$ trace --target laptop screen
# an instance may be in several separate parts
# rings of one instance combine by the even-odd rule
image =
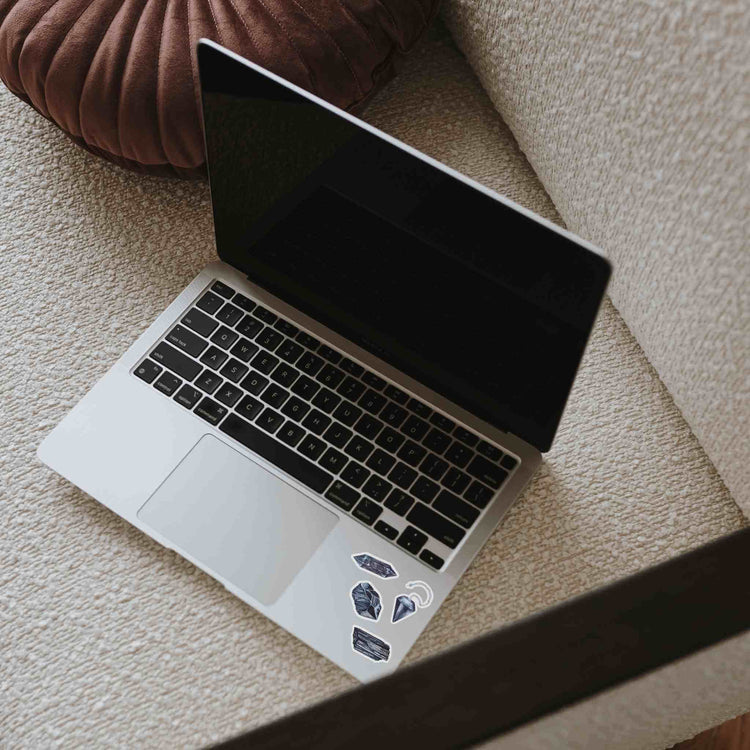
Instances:
[[[609,277],[609,264],[602,257],[403,148],[212,46],[201,44],[199,51],[206,142],[218,251],[221,259],[241,270],[254,282],[492,425],[517,435],[544,451],[550,447]]]

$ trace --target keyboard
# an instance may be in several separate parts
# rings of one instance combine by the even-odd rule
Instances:
[[[443,567],[447,555],[458,546],[518,464],[518,459],[462,426],[350,358],[222,282],[215,281],[133,370],[134,376],[271,463],[377,533],[437,571]]]

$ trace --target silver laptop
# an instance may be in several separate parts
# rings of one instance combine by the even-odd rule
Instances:
[[[177,551],[242,599],[362,681],[395,669],[535,471],[553,439],[610,274],[609,264],[595,248],[374,128],[213,43],[201,41],[199,55],[205,134],[219,259],[203,270],[52,432],[37,451],[42,461],[164,546]]]

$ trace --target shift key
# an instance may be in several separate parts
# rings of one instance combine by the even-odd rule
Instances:
[[[187,381],[192,381],[198,374],[203,369],[201,365],[180,352],[165,342],[161,342],[151,353],[152,358]]]

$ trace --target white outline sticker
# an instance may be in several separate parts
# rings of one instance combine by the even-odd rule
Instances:
[[[379,622],[383,609],[383,596],[373,584],[369,581],[359,581],[350,588],[349,597],[356,616],[370,622]],[[355,602],[354,601],[353,592],[356,587],[363,584],[366,584],[370,586],[378,596],[381,607],[381,611],[375,619],[362,615],[357,611]]]
[[[369,573],[383,580],[392,580],[399,577],[398,571],[396,569],[390,562],[386,561],[371,553],[367,552],[362,552],[351,555],[354,564],[361,570]],[[362,556],[365,555],[384,565],[388,565],[395,575],[391,576],[383,576],[361,565],[355,558]]]
[[[376,663],[381,662],[389,662],[392,651],[392,648],[390,643],[368,631],[355,625],[352,630],[351,643],[352,650],[364,658]],[[357,631],[361,632],[387,647],[387,656],[384,658],[377,658],[369,655],[355,648],[354,641]]]

